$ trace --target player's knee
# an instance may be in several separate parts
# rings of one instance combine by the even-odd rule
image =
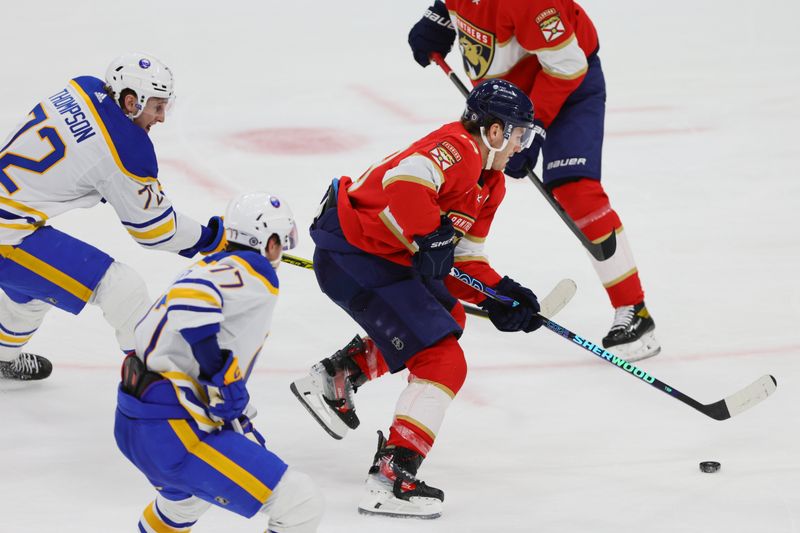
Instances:
[[[443,385],[453,393],[457,394],[466,379],[467,371],[467,365],[463,350],[454,335],[449,335],[436,344],[418,353],[406,362],[406,366],[415,377]]]
[[[115,261],[111,264],[95,290],[89,302],[100,307],[107,322],[116,329],[121,343],[128,342],[127,336],[130,335],[130,342],[132,347],[132,336],[135,325],[147,311],[151,303],[145,283],[139,274],[132,268],[127,265]]]
[[[321,492],[309,476],[290,467],[285,473],[262,509],[263,512],[269,515],[269,531],[277,533],[311,533],[316,532],[324,510],[324,500]]]

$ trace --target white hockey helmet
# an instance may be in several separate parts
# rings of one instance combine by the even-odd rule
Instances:
[[[111,62],[106,73],[106,82],[113,92],[114,99],[118,104],[121,93],[125,89],[129,89],[135,92],[137,97],[137,111],[129,117],[135,118],[140,115],[148,99],[152,97],[166,98],[171,104],[174,93],[174,80],[172,72],[166,65],[156,58],[148,54],[132,52],[118,57]]]
[[[228,242],[235,243],[258,250],[262,255],[266,255],[266,246],[270,237],[275,234],[279,238],[284,250],[289,250],[296,246],[298,237],[297,226],[291,209],[286,202],[277,196],[264,192],[250,192],[238,196],[229,202],[225,212],[224,223]]]

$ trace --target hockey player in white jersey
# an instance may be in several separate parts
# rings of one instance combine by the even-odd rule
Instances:
[[[123,352],[133,349],[133,328],[151,303],[144,282],[132,268],[120,263],[98,249],[50,226],[49,220],[72,209],[92,207],[103,201],[109,203],[133,239],[145,248],[172,251],[187,257],[219,250],[224,246],[224,229],[220,217],[212,217],[205,226],[175,211],[158,181],[158,166],[149,130],[163,120],[173,97],[173,75],[169,68],[152,56],[136,53],[119,56],[108,68],[105,81],[89,76],[76,77],[33,108],[26,120],[0,147],[0,377],[22,380],[44,379],[53,369],[47,358],[21,351],[52,306],[77,315],[87,303],[98,305],[113,328]]]
[[[264,193],[249,193],[232,200],[225,212],[227,248],[195,264],[178,276],[135,328],[136,352],[125,359],[114,432],[118,446],[158,490],[157,498],[144,509],[138,530],[146,533],[187,531],[212,503],[248,518],[261,512],[269,515],[269,531],[277,533],[305,533],[315,531],[322,513],[322,497],[309,477],[288,466],[265,446],[264,440],[250,422],[256,411],[250,404],[246,384],[269,331],[279,290],[276,271],[283,250],[294,247],[298,233],[290,208],[278,197]]]

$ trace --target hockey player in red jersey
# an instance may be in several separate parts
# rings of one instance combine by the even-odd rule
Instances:
[[[498,330],[531,332],[542,325],[535,293],[506,276],[501,276],[489,265],[483,249],[495,213],[505,194],[504,167],[511,156],[530,144],[533,134],[533,107],[527,95],[512,84],[498,79],[478,86],[470,93],[462,120],[444,126],[371,167],[354,182],[347,176],[333,182],[310,231],[315,244],[314,267],[320,288],[367,332],[368,338],[356,337],[347,347],[311,368],[310,376],[293,382],[292,390],[322,426],[337,439],[359,424],[352,398],[353,389],[390,371],[410,370],[409,381],[398,401],[387,441],[382,434],[359,508],[361,513],[432,518],[440,515],[444,494],[415,477],[420,464],[433,445],[446,410],[466,379],[466,360],[458,341],[466,320],[462,300],[482,305]],[[521,303],[514,308],[490,299],[448,275],[454,265]]]
[[[511,81],[529,94],[536,108],[537,135],[531,146],[514,157],[506,167],[505,173],[516,178],[526,177],[528,168],[533,169],[541,151],[544,184],[589,240],[600,243],[616,231],[617,251],[605,261],[591,260],[616,312],[611,329],[602,343],[632,362],[659,354],[660,346],[654,336],[655,324],[644,303],[644,294],[634,259],[620,219],[611,205],[601,183],[601,164],[606,92],[598,51],[599,47],[596,30],[582,7],[570,0],[437,0],[408,34],[415,61],[424,67],[429,64],[430,53],[447,54],[457,38],[466,72],[474,84],[486,79],[500,78]]]

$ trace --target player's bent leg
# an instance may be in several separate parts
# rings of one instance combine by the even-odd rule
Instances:
[[[585,235],[594,242],[602,242],[615,232],[616,250],[612,257],[602,262],[589,257],[615,309],[615,317],[609,332],[603,340],[604,348],[614,348],[622,358],[634,361],[657,355],[660,351],[660,346],[654,336],[655,324],[644,303],[644,294],[630,245],[618,215],[612,208],[599,180],[585,178],[555,186],[552,190],[555,197]]]
[[[262,508],[261,512],[269,515],[269,522],[268,531],[276,533],[312,533],[316,532],[324,510],[324,500],[321,492],[309,476],[290,467],[286,471],[267,502]]]
[[[185,494],[181,494],[176,491],[162,490],[154,501],[145,508],[139,520],[139,530],[148,533],[188,533],[190,529],[211,504],[199,498]]]
[[[42,356],[22,351],[23,347],[33,336],[41,324],[45,315],[52,306],[44,302],[31,299],[24,303],[17,302],[4,292],[0,290],[0,377],[4,378],[24,381],[45,379],[52,373],[52,363]],[[26,298],[17,297],[21,300],[26,300]]]
[[[384,374],[388,368],[374,342],[368,337],[363,338],[357,335],[350,343],[329,357],[312,366],[307,377],[294,381],[290,387],[293,393],[320,425],[334,438],[342,438],[348,429],[355,429],[361,424],[356,414],[353,395],[361,385]]]
[[[417,478],[417,472],[424,458],[430,450],[438,433],[449,405],[462,386],[466,377],[467,369],[463,352],[454,336],[450,335],[434,345],[418,353],[406,362],[410,373],[408,386],[401,394],[397,404],[388,442],[379,434],[378,450],[366,481],[366,493],[359,505],[359,512],[366,514],[379,514],[400,517],[435,518],[441,515],[444,494],[441,490],[427,485]]]
[[[136,324],[148,310],[151,302],[145,283],[139,274],[131,267],[122,263],[115,261],[110,264],[88,302],[100,307],[106,320],[115,330],[117,339],[121,349],[125,352],[133,350],[134,346],[134,329]]]

